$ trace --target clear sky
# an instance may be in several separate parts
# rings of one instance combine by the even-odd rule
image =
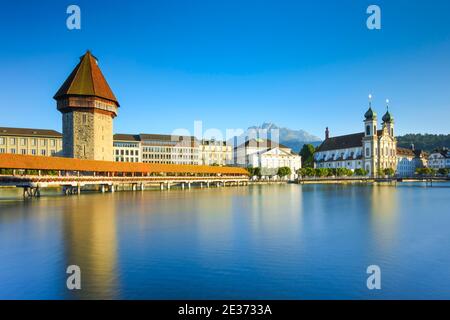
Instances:
[[[202,120],[204,128],[242,128],[268,121],[294,129],[303,129],[322,138],[325,126],[329,126],[333,135],[362,131],[362,117],[367,108],[367,94],[374,94],[374,106],[380,117],[385,111],[385,99],[390,98],[390,109],[396,120],[397,133],[449,133],[450,103],[450,0],[424,1],[401,0],[391,1],[338,0],[332,1],[249,1],[245,0],[127,1],[18,1],[2,2],[0,9],[0,36],[2,44],[0,52],[0,126],[8,126],[61,129],[61,118],[52,97],[86,50],[90,49],[98,58],[101,69],[121,104],[120,114],[115,121],[115,133],[170,133],[177,128],[193,129],[193,121]],[[366,28],[366,8],[371,4],[378,4],[382,11],[382,30],[371,31]],[[81,7],[82,30],[69,31],[66,27],[66,7],[74,3]]]

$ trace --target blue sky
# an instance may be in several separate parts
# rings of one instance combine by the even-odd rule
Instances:
[[[178,127],[193,130],[194,120],[202,120],[204,129],[242,128],[268,121],[294,129],[303,129],[322,137],[325,126],[329,126],[332,135],[362,131],[362,116],[366,110],[368,93],[374,94],[374,106],[380,117],[385,110],[385,99],[389,97],[398,135],[412,132],[449,133],[450,105],[450,1],[364,1],[360,0],[322,1],[218,1],[92,1],[18,1],[2,3],[0,14],[0,35],[3,43],[0,52],[0,126],[10,126],[61,129],[61,118],[52,97],[86,50],[90,49],[99,59],[100,67],[121,104],[120,114],[115,121],[115,132],[129,132],[170,133]],[[382,11],[382,29],[374,32],[366,28],[366,8],[371,4],[378,4]],[[66,27],[66,7],[74,3],[81,7],[82,30],[69,31]]]

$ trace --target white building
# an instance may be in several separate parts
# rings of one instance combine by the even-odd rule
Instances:
[[[364,132],[334,137],[330,137],[328,128],[326,128],[324,141],[318,148],[314,155],[315,166],[318,168],[345,168],[353,170],[360,168],[365,169],[371,176],[375,176],[381,173],[383,169],[389,168],[396,169],[397,163],[397,142],[394,133],[394,120],[388,110],[382,118],[382,129],[377,131],[377,114],[372,110],[370,102],[368,111],[364,114]]]
[[[142,162],[142,150],[139,135],[123,134],[115,134],[113,138],[113,144],[114,162]]]
[[[234,161],[236,165],[246,167],[261,168],[261,172],[264,178],[265,177],[277,176],[278,168],[283,167],[289,167],[291,170],[291,174],[287,179],[295,179],[297,176],[296,171],[301,168],[301,156],[298,155],[292,152],[290,148],[266,139],[251,139],[238,146],[234,150]]]
[[[232,164],[233,157],[232,146],[227,144],[225,141],[219,141],[212,139],[210,140],[202,140],[200,147],[200,164],[205,165],[217,165],[222,166]]]
[[[60,156],[62,152],[62,134],[53,130],[21,128],[12,128],[0,127],[0,153],[5,153],[26,155],[47,156]]]
[[[402,177],[413,177],[415,174],[417,168],[422,168],[427,166],[427,154],[421,150],[416,150],[412,144],[412,147],[409,149],[397,147],[397,164],[396,175]]]
[[[450,151],[446,148],[442,148],[444,149],[433,151],[429,156],[428,163],[428,167],[438,170],[438,169],[445,168],[450,169]]]

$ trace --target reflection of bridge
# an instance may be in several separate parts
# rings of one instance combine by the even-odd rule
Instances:
[[[168,189],[175,185],[189,188],[194,184],[202,187],[234,185],[248,185],[248,172],[242,168],[187,165],[153,164],[137,163],[121,163],[48,157],[29,156],[6,154],[0,154],[0,186],[20,187],[24,189],[24,197],[39,196],[41,188],[54,187],[62,187],[65,194],[79,194],[83,188],[95,187],[103,192],[108,191],[113,192],[118,188],[134,190],[143,190],[148,186],[158,186],[161,190]]]

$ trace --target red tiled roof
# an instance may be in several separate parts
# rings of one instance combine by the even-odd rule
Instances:
[[[248,171],[244,168],[236,167],[203,166],[199,165],[186,165],[162,164],[114,162],[106,161],[83,160],[71,158],[51,157],[36,156],[12,154],[0,154],[0,169],[19,169],[42,170],[82,171],[91,172],[109,172],[140,173],[195,173],[218,174],[225,174],[248,175]]]
[[[98,66],[97,61],[88,50],[85,55],[80,58],[80,62],[78,64],[57,92],[54,97],[55,100],[71,95],[80,96],[93,96],[103,98],[114,102],[118,104],[117,100]]]

